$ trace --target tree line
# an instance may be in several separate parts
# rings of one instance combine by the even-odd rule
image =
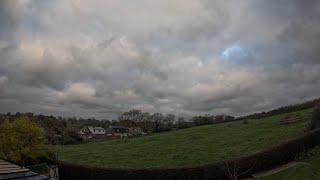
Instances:
[[[271,116],[280,114],[293,112],[302,110],[314,107],[320,104],[320,98],[316,99],[293,105],[285,106],[281,107],[265,112],[256,113],[244,116],[239,116],[241,117],[236,118],[236,120],[250,119],[254,119],[263,118]]]
[[[161,113],[156,112],[156,113],[143,112],[140,110],[135,109],[128,111],[121,114],[118,119],[120,124],[133,127],[138,127],[142,128],[142,130],[149,132],[158,132],[170,130],[174,127],[175,128],[182,128],[181,124],[185,124],[184,118],[180,117],[178,119],[180,120],[180,124],[176,124],[176,117],[175,115],[170,113],[165,115]]]
[[[41,115],[36,115],[32,113],[22,113],[18,112],[14,114],[10,113],[0,114],[0,124],[6,121],[12,122],[16,119],[22,117],[27,117],[33,120],[41,126],[45,131],[45,135],[48,140],[49,144],[73,144],[78,143],[83,141],[80,137],[78,133],[80,129],[84,126],[97,126],[107,128],[113,126],[140,127],[144,132],[153,133],[167,131],[178,129],[187,128],[195,126],[213,124],[219,122],[223,122],[227,120],[232,120],[235,118],[231,116],[218,115],[216,116],[211,115],[199,116],[195,116],[187,120],[183,117],[178,117],[172,113],[165,114],[157,112],[155,113],[144,112],[137,109],[133,109],[126,112],[121,113],[117,119],[111,121],[106,119],[100,120],[95,119],[94,117],[85,119],[81,118],[71,117],[67,118],[59,116],[57,117],[53,116]]]
[[[230,121],[234,121],[235,117],[226,115],[210,115],[208,114],[204,116],[193,116],[190,120],[186,121],[183,117],[177,117],[173,114],[164,114],[156,112],[152,114],[147,112],[143,112],[140,110],[135,109],[128,111],[121,114],[118,119],[120,124],[125,124],[128,126],[136,126],[141,127],[144,131],[155,132],[167,131],[175,129],[179,129],[191,127],[196,126],[213,124]]]
[[[206,114],[208,115],[200,116],[194,116],[192,119],[193,124],[196,126],[206,125],[213,124],[221,123],[226,122],[234,121],[235,119],[235,117],[227,115],[219,115],[213,116],[215,115]]]

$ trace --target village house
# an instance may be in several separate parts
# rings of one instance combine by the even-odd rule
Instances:
[[[106,136],[106,131],[105,129],[101,127],[85,126],[80,130],[79,134],[81,138],[86,139],[91,139],[93,138],[98,139],[105,138]]]
[[[129,134],[132,136],[136,136],[147,135],[147,133],[143,132],[143,130],[139,127],[130,127],[129,130]]]
[[[114,137],[119,138],[128,137],[130,136],[129,129],[129,128],[122,126],[109,126],[111,127],[107,128],[107,137]]]
[[[130,137],[128,136],[133,136],[146,135],[146,133],[142,131],[142,129],[138,127],[132,127],[130,128],[122,126],[110,126],[109,128],[105,129],[101,127],[85,126],[80,130],[79,134],[81,138],[86,139],[95,139],[110,138],[112,139]]]

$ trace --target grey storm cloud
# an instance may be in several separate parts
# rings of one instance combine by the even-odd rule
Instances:
[[[229,1],[219,0],[174,0],[152,1],[148,0],[130,1],[81,1],[5,0],[0,2],[0,112],[30,112],[67,116],[94,117],[108,119],[115,118],[122,112],[134,108],[150,112],[173,113],[180,116],[190,117],[201,114],[220,114],[241,115],[270,109],[319,97],[320,53],[320,3],[316,0],[305,1],[293,0],[270,1],[266,0]]]

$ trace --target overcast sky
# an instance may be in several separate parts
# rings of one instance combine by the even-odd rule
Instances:
[[[237,116],[267,110],[284,105],[305,101],[320,96],[320,1],[316,0],[157,0],[95,0],[89,1],[69,0],[0,0],[0,112],[30,112],[65,116],[92,117],[107,119],[115,118],[122,112],[133,108],[151,112],[173,113],[177,115],[187,117],[203,114],[228,114]]]

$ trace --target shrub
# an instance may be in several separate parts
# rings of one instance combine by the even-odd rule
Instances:
[[[284,119],[287,120],[291,119],[291,114],[288,114],[284,116]]]
[[[31,160],[37,160],[38,158],[46,156],[48,151],[48,147],[46,144],[45,134],[43,129],[35,122],[30,118],[26,116],[21,117],[17,117],[15,121],[11,122],[5,121],[0,127],[0,146],[2,150],[5,155],[9,160],[22,165],[24,167],[25,163]]]
[[[243,124],[248,124],[249,122],[246,118],[244,121],[243,119]]]
[[[320,105],[319,105],[317,106],[316,106],[313,112],[310,126],[310,130],[314,130],[315,129],[320,128]]]
[[[299,154],[296,158],[296,159],[300,161],[303,160],[313,157],[315,157],[320,156],[320,146],[316,146],[315,148],[309,151],[305,151]]]

